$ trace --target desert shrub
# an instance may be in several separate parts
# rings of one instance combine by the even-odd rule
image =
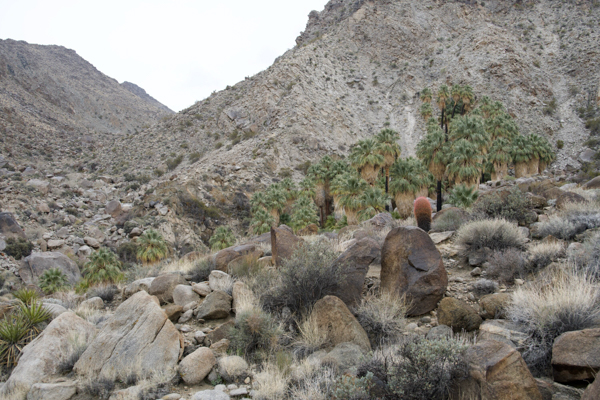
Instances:
[[[467,222],[466,216],[461,212],[454,210],[450,210],[445,212],[433,221],[431,230],[435,232],[439,232],[454,231],[458,230],[463,224]]]
[[[292,371],[289,384],[289,390],[290,398],[297,400],[329,400],[333,389],[336,377],[334,371],[330,368],[322,366],[320,362],[309,358],[305,360]]]
[[[232,266],[228,266],[228,273],[232,276],[239,279],[245,278],[258,273],[262,269],[256,259],[252,257],[243,257],[241,262],[237,262]]]
[[[486,219],[473,221],[461,226],[457,233],[457,238],[456,242],[471,251],[486,248],[494,250],[501,250],[509,248],[522,248],[526,242],[526,238],[516,225],[504,219]]]
[[[235,284],[235,279],[229,275],[226,275],[225,277],[218,279],[218,280],[211,283],[211,289],[216,290],[220,290],[228,293],[231,297],[233,289],[234,282]]]
[[[431,229],[431,215],[432,211],[431,206],[427,198],[423,197],[420,197],[415,200],[414,207],[414,215],[417,222],[417,226],[427,232]]]
[[[169,251],[167,243],[159,232],[152,229],[148,229],[138,238],[137,245],[137,258],[145,264],[153,264],[163,259],[168,255]]]
[[[112,379],[107,378],[103,377],[98,377],[90,380],[83,388],[83,392],[100,400],[107,400],[110,396],[111,392],[115,389],[115,384]]]
[[[296,249],[290,259],[284,260],[280,270],[278,282],[271,292],[263,295],[261,299],[268,311],[280,310],[287,306],[294,315],[304,315],[311,309],[315,302],[324,297],[327,292],[337,287],[341,282],[342,267],[333,263],[337,255],[325,241],[318,241],[313,243],[308,243]]]
[[[531,202],[527,196],[519,189],[515,187],[503,198],[497,193],[480,197],[473,207],[473,213],[479,217],[498,218],[502,218],[507,220],[520,222],[525,221],[532,207]]]
[[[583,249],[579,252],[569,257],[574,262],[578,269],[597,281],[600,280],[600,233],[596,233],[586,239],[583,243]]]
[[[449,203],[457,207],[468,208],[477,200],[479,194],[475,187],[462,184],[455,186],[450,193],[448,200]]]
[[[79,344],[74,346],[71,353],[66,358],[62,358],[58,366],[58,372],[61,374],[65,374],[69,373],[73,370],[74,366],[77,362],[83,353],[87,348],[87,344]]]
[[[541,222],[538,228],[538,234],[544,237],[551,235],[552,236],[560,239],[569,240],[573,239],[576,235],[584,231],[585,227],[581,225],[577,225],[565,217],[558,215],[552,215],[547,221]]]
[[[64,273],[58,268],[52,268],[47,270],[40,276],[39,281],[39,287],[44,293],[49,294],[63,290],[69,287],[68,279]]]
[[[530,247],[528,252],[529,254],[528,260],[529,264],[529,270],[536,271],[546,267],[552,262],[564,254],[565,249],[563,243],[557,242],[542,242]]]
[[[216,269],[214,261],[212,257],[208,257],[195,261],[192,268],[188,272],[190,280],[194,282],[202,282],[207,281],[211,272]]]
[[[166,164],[169,171],[171,171],[175,169],[183,160],[183,156],[181,155],[178,156],[173,158],[166,161]]]
[[[130,241],[129,242],[125,242],[120,245],[117,249],[117,254],[120,261],[124,264],[134,264],[137,260],[137,243]]]
[[[486,279],[479,279],[471,285],[471,289],[476,295],[481,296],[494,293],[498,290],[498,284],[492,280]]]
[[[119,291],[118,287],[114,285],[110,284],[101,284],[103,285],[98,285],[91,288],[87,293],[88,298],[97,297],[101,298],[105,302],[111,302],[114,298],[114,297]]]
[[[394,293],[384,292],[379,295],[367,295],[356,308],[354,312],[359,322],[368,334],[371,343],[374,348],[390,342],[398,338],[402,333],[402,329],[406,323],[405,319],[407,308],[405,300]]]
[[[121,281],[123,277],[120,267],[121,267],[121,263],[117,259],[116,254],[106,248],[101,248],[90,255],[90,260],[84,265],[83,272],[85,281],[91,286],[106,283],[115,283]]]
[[[19,260],[30,255],[34,247],[32,243],[22,238],[14,239],[16,238],[8,238],[6,241],[6,247],[4,251],[7,255],[14,257],[17,260]]]
[[[251,360],[257,361],[266,359],[271,352],[276,348],[281,332],[280,328],[271,315],[258,308],[239,312],[236,316],[235,326],[230,329],[227,335],[230,341],[230,345],[229,349],[236,354]]]
[[[545,375],[551,373],[551,353],[554,340],[564,332],[580,330],[593,327],[600,323],[600,288],[588,275],[569,270],[554,270],[546,273],[537,280],[517,289],[513,294],[513,300],[507,310],[508,318],[524,327],[529,336],[522,356],[533,373]]]
[[[181,207],[185,216],[194,220],[198,222],[203,222],[207,217],[212,218],[218,218],[220,215],[219,209],[215,207],[210,207],[206,205],[201,201],[199,199],[188,194],[181,194],[178,198]]]
[[[188,158],[191,165],[197,162],[201,157],[202,156],[201,153],[197,152],[196,152],[189,154]]]
[[[373,374],[369,372],[364,376],[359,378],[354,376],[347,375],[343,375],[337,378],[333,384],[331,396],[331,400],[367,400],[371,399],[369,392],[373,385]]]
[[[273,362],[267,362],[262,365],[261,371],[255,374],[253,382],[254,392],[253,399],[258,400],[275,400],[284,399],[287,390],[289,375],[276,364]]]
[[[490,265],[487,269],[487,277],[492,278],[504,283],[510,284],[514,283],[514,279],[524,275],[526,264],[526,260],[523,252],[514,248],[510,248],[502,251],[495,251],[487,258]]]
[[[221,250],[234,245],[236,241],[235,237],[230,227],[224,226],[219,226],[210,238],[209,243],[213,251]]]

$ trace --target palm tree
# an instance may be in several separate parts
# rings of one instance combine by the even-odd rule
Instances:
[[[447,101],[450,99],[450,91],[447,85],[441,85],[438,91],[437,99],[437,104],[441,112],[440,127],[444,130],[444,126],[447,121],[447,117],[445,115]]]
[[[301,196],[306,196],[314,200],[315,194],[315,182],[309,177],[304,178],[299,184],[299,192],[298,197]]]
[[[442,205],[442,182],[444,179],[446,171],[448,144],[445,139],[444,133],[440,127],[436,125],[431,125],[425,138],[418,143],[416,151],[417,151],[417,155],[433,175],[437,182],[437,202],[436,206],[438,213],[441,209]]]
[[[390,129],[382,129],[376,136],[378,151],[384,158],[383,167],[385,171],[385,192],[388,193],[389,177],[389,170],[391,166],[401,154],[401,148],[396,141],[400,138],[398,133]]]
[[[531,148],[532,157],[528,163],[528,175],[534,175],[543,172],[543,169],[540,168],[540,162],[542,159],[547,160],[552,159],[553,155],[553,152],[546,138],[543,137],[536,134],[531,134],[528,138]],[[544,170],[547,164],[548,163],[544,163]],[[550,150],[550,153],[547,152]]]
[[[430,89],[428,88],[424,88],[421,92],[420,97],[421,101],[422,101],[425,103],[430,103],[432,100],[432,93]]]
[[[284,178],[279,184],[280,188],[284,191],[286,199],[286,205],[283,210],[287,213],[291,212],[291,207],[294,202],[299,194],[298,189],[297,191],[296,186],[293,181],[289,178]]]
[[[386,206],[388,202],[388,196],[383,192],[381,188],[375,186],[371,187],[364,191],[359,200],[362,204],[363,209],[359,212],[359,216],[361,220],[367,220],[384,211]]]
[[[350,176],[343,181],[343,185],[335,189],[340,196],[339,203],[343,208],[349,225],[354,225],[358,223],[357,213],[364,207],[360,199],[362,195],[369,187],[368,183],[363,179],[357,176]]]
[[[90,255],[89,261],[84,265],[83,272],[85,279],[89,285],[93,285],[105,283],[117,283],[122,277],[120,266],[121,265],[117,258],[116,254],[106,248],[101,248]]]
[[[447,167],[448,174],[450,179],[454,180],[455,185],[463,183],[469,186],[477,186],[481,176],[483,157],[477,145],[464,138],[462,138],[453,143],[449,158],[450,162]]]
[[[511,155],[512,145],[510,140],[504,137],[500,137],[494,141],[492,146],[491,146],[488,158],[489,168],[492,181],[502,180],[506,176],[508,175],[508,165],[511,163],[512,159]]]
[[[343,173],[338,175],[332,180],[331,185],[331,191],[333,199],[333,203],[335,212],[335,217],[340,219],[343,215],[343,209],[340,204],[341,197],[344,193],[344,189],[346,184],[347,179],[354,176],[357,178],[358,174],[355,170],[354,173],[348,172]]]
[[[532,158],[532,154],[529,141],[525,136],[519,135],[513,139],[512,144],[511,155],[513,162],[515,165],[515,177],[518,178],[528,176],[528,164],[531,158]]]
[[[235,244],[236,240],[231,228],[224,226],[219,226],[210,238],[209,243],[213,251],[218,251],[232,246]]]
[[[252,221],[251,219],[250,229],[252,233],[258,235],[263,234],[269,232],[275,221],[272,215],[263,208],[258,208],[253,214]]]
[[[482,118],[477,116],[464,115],[466,116],[459,116],[453,120],[450,135],[451,140],[456,141],[464,138],[476,146],[483,155],[487,154],[488,149],[490,145],[490,138],[484,127],[484,122]]]
[[[137,252],[137,258],[145,265],[155,263],[163,259],[168,255],[169,251],[168,245],[162,236],[158,231],[152,229],[148,229],[138,238],[137,243],[138,247]]]
[[[280,215],[282,211],[286,205],[287,201],[286,195],[286,191],[276,184],[272,184],[266,192],[265,194],[266,202],[265,201],[266,208],[273,217],[274,226],[279,226],[279,221]]]
[[[461,94],[461,98],[463,105],[463,114],[468,111],[472,102],[474,98],[473,90],[472,89],[469,85],[465,85],[462,89]]]
[[[304,196],[300,196],[293,204],[293,211],[291,219],[291,225],[294,230],[298,231],[313,223],[316,223],[318,220],[318,211],[316,206],[312,200],[308,197]]]
[[[416,195],[422,188],[426,184],[423,180],[423,173],[419,169],[418,164],[424,171],[425,169],[419,162],[411,157],[404,159],[398,159],[392,166],[390,172],[391,180],[389,190],[395,200],[398,211],[403,218],[410,216]]]
[[[330,206],[333,199],[330,186],[333,179],[338,175],[350,170],[348,163],[340,160],[334,161],[328,156],[324,156],[319,163],[314,165],[309,168],[308,175],[315,183],[315,202],[320,209],[321,222],[321,226],[324,226],[325,221],[329,215],[330,211]]]
[[[350,155],[351,165],[359,171],[363,179],[373,186],[379,174],[379,169],[384,163],[384,158],[378,151],[377,141],[370,139],[365,139],[356,143],[352,149]]]
[[[425,102],[425,103],[422,104],[420,108],[420,113],[424,120],[428,120],[432,115],[432,108],[430,103]]]
[[[253,194],[250,200],[251,210],[252,213],[254,213],[259,209],[265,209],[266,211],[267,205],[267,199],[265,193],[265,192],[258,191]]]
[[[542,173],[547,168],[548,164],[552,163],[556,159],[556,155],[552,147],[546,138],[542,137],[541,149],[540,149],[539,172]]]
[[[518,135],[518,128],[511,116],[503,112],[498,114],[490,117],[485,120],[485,129],[489,134],[492,141],[494,141],[499,138],[505,138],[511,140]]]
[[[450,194],[449,198],[449,202],[453,205],[457,207],[461,207],[466,208],[470,207],[478,198],[478,192],[475,188],[461,184],[454,187]]]

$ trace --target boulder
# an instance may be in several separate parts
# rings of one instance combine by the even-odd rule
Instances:
[[[394,219],[391,214],[387,212],[382,213],[378,214],[368,220],[364,221],[361,225],[366,226],[370,226],[376,229],[380,230],[388,226],[393,225]]]
[[[193,284],[192,287],[193,291],[200,295],[200,296],[205,297],[209,295],[212,291],[208,282],[200,282],[202,283]]]
[[[218,369],[219,373],[224,380],[228,382],[233,382],[239,379],[247,377],[249,373],[249,366],[247,362],[242,358],[238,356],[228,356],[226,357],[222,357],[218,362]]]
[[[36,189],[41,193],[46,195],[49,191],[49,182],[37,179],[30,179],[25,185],[30,186]]]
[[[220,271],[227,272],[227,268],[229,263],[238,257],[252,253],[256,251],[256,244],[244,244],[241,245],[230,247],[222,250],[216,253],[214,261],[215,261],[215,268]]]
[[[84,236],[84,241],[86,244],[87,245],[92,248],[97,249],[101,246],[100,242],[96,239],[92,237],[88,236],[86,236],[85,238]],[[49,245],[50,247],[50,242]]]
[[[596,400],[600,399],[600,379],[595,379],[593,383],[594,384],[589,385],[584,392],[582,398],[581,396],[581,400]]]
[[[365,238],[358,241],[341,254],[334,262],[335,265],[341,268],[342,279],[341,284],[325,293],[336,296],[341,299],[344,303],[350,307],[355,305],[361,301],[365,278],[370,265],[380,254],[380,247],[375,240],[369,238]]]
[[[210,289],[214,291],[217,290],[223,290],[230,287],[232,283],[232,279],[230,275],[222,271],[218,270],[215,270],[210,272],[209,279],[209,283]]]
[[[115,218],[121,214],[122,212],[122,207],[121,203],[117,200],[111,200],[106,204],[105,208],[105,212]]]
[[[40,276],[48,269],[57,268],[66,276],[71,285],[75,285],[81,278],[81,274],[79,268],[75,262],[65,255],[59,252],[45,252],[41,253],[33,253],[23,260],[23,265],[19,270],[19,274],[24,283],[30,285],[30,284],[37,285]]]
[[[75,365],[74,370],[77,374],[93,377],[126,378],[120,374],[135,374],[140,377],[152,374],[158,367],[162,373],[174,372],[183,351],[183,338],[172,322],[168,320],[166,313],[160,308],[158,300],[144,291],[140,291],[121,304],[116,310],[81,356]]]
[[[41,213],[50,213],[51,210],[50,209],[47,203],[43,202],[41,203],[39,203],[37,207],[37,211]]]
[[[582,188],[587,190],[590,189],[600,189],[600,176],[594,178],[582,185]]]
[[[179,285],[183,285],[187,284],[186,280],[180,275],[176,273],[157,276],[152,282],[148,290],[149,294],[157,297],[161,303],[169,303],[173,302],[173,292],[175,288]]]
[[[195,393],[191,398],[191,400],[230,400],[230,396],[224,392],[223,391],[215,390],[203,390],[205,391],[200,391]]]
[[[182,307],[192,302],[196,302],[196,301],[200,300],[200,296],[193,290],[192,286],[186,285],[177,285],[173,290],[172,296],[174,304],[182,306]]]
[[[68,312],[68,310],[63,306],[59,304],[43,302],[43,307],[51,314],[51,318],[54,319],[61,315],[62,314]]]
[[[36,339],[23,348],[21,356],[17,365],[6,382],[0,389],[0,398],[19,400],[24,400],[33,385],[59,373],[60,364],[66,362],[71,359],[77,350],[75,343],[85,344],[92,340],[97,331],[95,327],[72,312],[66,312],[51,322]]]
[[[421,315],[432,311],[445,294],[448,282],[448,277],[440,254],[435,245],[427,233],[418,227],[398,227],[389,232],[382,247],[381,260],[381,289],[390,292],[395,292],[402,296],[405,296],[410,305],[408,315]]]
[[[166,314],[169,320],[173,322],[178,322],[183,312],[183,308],[181,305],[173,304],[168,304],[161,307]]]
[[[550,379],[546,378],[537,378],[535,379],[543,399],[553,400],[581,400],[584,393],[584,390],[565,385],[555,382]]]
[[[363,360],[361,359],[364,355],[363,349],[355,343],[345,342],[337,345],[324,357],[321,360],[322,365],[331,367],[336,371],[341,374],[348,372],[353,368],[359,367]]]
[[[579,331],[565,332],[556,339],[553,345],[552,352],[552,364],[554,380],[563,383],[586,380],[592,380],[600,370],[600,328],[594,329],[587,329]]]
[[[464,398],[476,398],[500,400],[543,400],[536,382],[518,351],[507,344],[498,341],[488,340],[475,345],[466,350],[465,357],[469,367],[469,378],[462,382],[460,386],[460,391]]]
[[[564,208],[566,204],[571,203],[584,203],[588,201],[582,196],[576,193],[572,192],[564,192],[557,198],[556,202],[556,206],[559,210],[560,209]]]
[[[235,320],[230,320],[211,331],[206,335],[211,343],[216,343],[228,337],[229,330],[235,326]]]
[[[8,212],[0,212],[0,234],[6,238],[18,238],[27,239],[26,235],[12,214]]]
[[[72,381],[68,382],[50,383],[37,383],[33,385],[27,396],[27,400],[69,400],[76,394],[77,388],[76,383]]]
[[[237,257],[228,263],[227,268],[228,272],[234,271],[241,266],[246,265],[250,265],[256,262],[264,255],[263,251],[258,249],[243,256]]]
[[[99,310],[104,308],[104,302],[101,298],[96,296],[86,300],[81,303],[81,306],[84,307],[92,309],[97,309]]]
[[[227,339],[223,339],[215,343],[212,343],[209,348],[216,354],[226,354],[227,351],[229,347],[230,341]]]
[[[289,259],[297,248],[304,243],[304,241],[282,226],[278,228],[271,228],[271,244],[272,258],[276,267],[280,267],[284,259]]]
[[[209,348],[201,347],[183,359],[179,365],[179,373],[186,384],[193,385],[202,382],[216,364],[216,359],[213,353]]]
[[[506,293],[496,293],[492,294],[486,295],[479,300],[480,310],[481,308],[480,314],[483,319],[489,319],[504,318],[506,309],[510,303],[512,298],[510,294]]]
[[[224,291],[216,290],[209,294],[197,310],[196,315],[198,319],[220,319],[228,317],[231,311],[232,297]]]
[[[123,288],[122,292],[122,296],[123,300],[125,300],[134,294],[142,290],[148,292],[151,285],[155,278],[153,277],[147,278],[139,279],[131,283]]]
[[[431,238],[435,245],[443,242],[447,240],[454,235],[455,231],[447,231],[443,232],[433,232],[429,233],[430,238]]]
[[[430,329],[426,336],[427,340],[437,340],[445,338],[449,338],[453,336],[453,332],[452,328],[446,325],[439,325]]]
[[[522,348],[529,336],[521,326],[511,321],[496,319],[489,319],[491,320],[486,320],[479,326],[478,341],[493,340],[499,341],[507,344],[514,348]]]
[[[342,300],[337,297],[329,295],[316,302],[312,311],[312,316],[315,320],[320,332],[325,332],[330,343],[334,346],[346,342],[350,342],[359,346],[363,352],[367,352],[371,350],[369,339],[365,331]]]
[[[451,297],[446,297],[440,301],[437,311],[438,320],[439,324],[450,326],[456,332],[466,331],[469,332],[478,329],[482,321],[476,310],[465,302]]]
[[[59,239],[52,239],[47,242],[47,246],[48,248],[53,250],[57,249],[61,247],[65,244],[65,240]]]

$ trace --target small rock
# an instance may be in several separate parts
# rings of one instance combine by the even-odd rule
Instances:
[[[104,301],[99,297],[93,297],[89,299],[82,302],[80,306],[85,307],[99,310],[104,308]]]
[[[193,291],[200,295],[200,296],[205,297],[209,295],[212,291],[212,290],[207,282],[201,282],[203,283],[199,283],[192,285],[192,287]]]
[[[482,271],[480,267],[475,267],[470,273],[470,275],[476,277],[476,276],[480,276],[482,273]]]

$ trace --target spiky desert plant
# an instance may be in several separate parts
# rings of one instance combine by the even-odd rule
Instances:
[[[511,154],[512,148],[511,142],[507,138],[501,137],[494,141],[490,149],[488,160],[488,168],[491,173],[491,177],[492,181],[502,180],[506,176],[508,175],[508,167],[512,160]]]
[[[358,223],[357,213],[364,207],[360,199],[360,198],[369,186],[367,182],[358,176],[351,176],[344,181],[344,185],[339,189],[340,197],[339,204],[344,208],[344,212],[347,218],[348,225],[353,225]]]
[[[450,155],[450,162],[447,167],[448,175],[450,179],[454,180],[454,184],[459,184],[464,183],[469,186],[477,186],[480,178],[483,158],[478,147],[466,139],[460,139],[453,143]]]
[[[478,196],[478,191],[474,187],[461,184],[455,186],[450,193],[449,200],[450,204],[459,207],[468,208],[477,200]]]
[[[432,211],[431,206],[429,200],[425,197],[420,197],[415,200],[414,205],[414,215],[417,222],[418,227],[422,229],[426,232],[430,231],[431,226],[432,216]]]
[[[252,233],[258,235],[263,234],[269,232],[274,223],[274,219],[272,215],[268,213],[265,209],[259,208],[253,215],[250,225],[250,229]]]
[[[422,104],[420,108],[420,114],[423,118],[423,119],[427,121],[432,115],[433,111],[430,103],[426,102]]]
[[[318,223],[318,210],[312,199],[305,196],[300,196],[294,203],[292,209],[291,224],[294,229],[298,231],[313,223]]]
[[[13,293],[13,294],[17,299],[26,304],[30,304],[38,300],[39,299],[39,295],[37,291],[33,289],[27,288],[22,288]]]
[[[18,304],[18,311],[28,323],[32,332],[30,334],[35,336],[41,332],[41,329],[37,326],[51,317],[51,312],[46,308],[42,302],[38,301],[35,301],[29,304],[22,303],[22,302]]]
[[[519,178],[528,176],[528,164],[532,157],[532,151],[529,140],[525,137],[520,135],[514,138],[512,142],[511,156],[514,164],[515,164],[515,177]]]
[[[361,204],[362,209],[359,213],[360,220],[367,220],[384,211],[386,205],[388,201],[388,198],[381,188],[374,186],[376,187],[370,187],[363,192],[359,200]]]
[[[169,250],[167,243],[159,232],[152,229],[148,229],[139,237],[137,242],[138,246],[137,254],[137,258],[145,264],[153,264],[167,257]]]
[[[378,152],[377,143],[374,139],[366,139],[360,141],[355,144],[351,151],[350,158],[352,166],[359,171],[363,179],[373,186],[379,174],[379,169],[384,163],[384,157]]]
[[[284,192],[286,197],[286,205],[283,210],[287,213],[291,212],[291,207],[294,202],[299,196],[299,192],[296,187],[295,183],[289,178],[285,178],[279,183],[280,187]]]
[[[536,134],[532,134],[527,138],[531,147],[532,158],[528,161],[528,173],[531,175],[543,172],[545,170],[547,165],[555,159],[555,154],[551,146],[545,137]]]
[[[315,182],[309,177],[304,178],[299,184],[299,195],[297,196],[306,196],[314,200],[315,194]]]
[[[52,268],[47,270],[40,276],[38,285],[43,292],[47,294],[58,292],[69,287],[68,279],[64,273],[58,268]]]
[[[392,166],[390,172],[391,177],[390,192],[394,197],[398,211],[402,218],[406,218],[411,214],[414,200],[416,195],[426,183],[423,180],[423,172],[418,170],[419,161],[410,157],[406,159],[398,159]]]
[[[120,270],[121,264],[118,260],[116,254],[106,248],[101,248],[90,255],[90,260],[84,265],[83,272],[86,280],[91,286],[93,285],[105,283],[116,283],[122,279],[121,268]],[[147,258],[139,258],[144,262],[146,262]]]
[[[236,241],[235,237],[230,227],[226,226],[219,226],[210,238],[209,243],[213,251],[218,251],[230,247],[234,245]]]
[[[384,158],[383,166],[385,173],[385,192],[388,193],[389,189],[389,170],[391,166],[401,154],[401,147],[397,144],[397,140],[400,138],[398,133],[390,129],[382,129],[376,136],[378,151]]]
[[[0,362],[8,368],[10,368],[16,365],[20,356],[22,350],[29,341],[30,325],[28,321],[20,314],[11,314],[0,321]]]

